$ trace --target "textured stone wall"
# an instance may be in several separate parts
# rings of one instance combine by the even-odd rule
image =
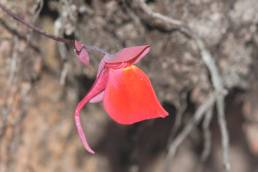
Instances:
[[[73,113],[76,103],[86,94],[94,80],[98,63],[101,58],[98,53],[91,52],[91,66],[85,67],[77,61],[71,48],[64,46],[30,31],[29,29],[13,20],[0,10],[0,168],[1,172],[47,171],[52,172],[56,171],[119,172],[194,171],[223,171],[223,154],[225,150],[221,149],[221,138],[217,115],[216,104],[211,109],[210,123],[204,121],[209,121],[208,112],[198,120],[192,118],[199,108],[206,103],[210,95],[215,92],[211,71],[203,59],[202,51],[196,41],[196,36],[201,41],[214,60],[224,87],[228,92],[225,99],[225,115],[230,139],[229,158],[233,172],[237,172],[258,170],[258,146],[257,137],[258,110],[257,106],[258,84],[258,0],[239,0],[235,1],[211,0],[176,0],[172,1],[144,0],[71,0],[43,1],[39,0],[15,1],[2,0],[3,4],[14,12],[48,32],[60,36],[79,39],[84,42],[104,49],[110,52],[115,52],[124,47],[143,44],[151,44],[151,53],[139,64],[150,77],[159,98],[170,113],[169,118],[143,122],[130,126],[121,126],[110,120],[100,105],[90,104],[82,111],[83,124],[90,143],[96,151],[96,155],[92,156],[85,152],[76,133],[73,121]],[[193,124],[193,128],[180,145],[171,160],[167,151],[176,144],[174,140],[182,136],[185,127]],[[209,151],[207,156],[203,155],[203,150]],[[211,137],[207,139],[207,131]]]

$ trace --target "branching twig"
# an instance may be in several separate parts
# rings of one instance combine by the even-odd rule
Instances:
[[[180,104],[180,108],[177,109],[179,110],[175,113],[177,113],[174,126],[173,127],[172,131],[170,135],[169,142],[171,141],[179,130],[181,125],[182,125],[183,117],[184,114],[187,108],[187,93],[184,93],[179,96],[182,97],[183,101]]]
[[[196,124],[200,123],[199,122],[205,114],[212,106],[214,103],[216,99],[216,94],[212,94],[207,100],[207,101],[200,106],[196,111],[193,117],[187,124],[183,130],[174,140],[170,145],[169,150],[169,157],[173,157],[174,156],[176,152],[178,147],[190,133]]]
[[[218,117],[218,120],[220,128],[222,139],[223,156],[224,162],[223,160],[226,170],[229,171],[230,169],[230,164],[228,154],[229,142],[229,138],[226,124],[224,108],[224,98],[226,94],[226,90],[224,88],[221,77],[220,76],[216,65],[214,59],[208,50],[205,46],[202,40],[195,36],[195,40],[200,50],[202,58],[207,67],[209,71],[211,76],[212,84],[214,87],[215,91],[217,94],[216,101],[216,105]]]
[[[175,155],[178,148],[189,134],[190,134],[194,127],[199,123],[202,118],[213,105],[215,102],[216,98],[216,94],[211,94],[209,98],[207,98],[207,101],[200,106],[196,111],[193,117],[186,125],[182,131],[174,140],[174,141],[169,144],[169,149],[165,168],[165,171],[169,171],[169,167],[173,158]]]
[[[164,32],[168,32],[179,31],[185,35],[186,36],[191,38],[193,34],[186,24],[185,26],[185,24],[182,21],[174,19],[170,17],[168,17],[159,13],[155,12],[150,8],[148,6],[144,1],[145,0],[133,0],[131,1],[125,0],[122,1],[133,10],[138,16],[141,20],[143,22],[149,26],[157,29]]]
[[[124,4],[125,3],[133,9],[140,18],[142,20],[149,25],[154,26],[152,27],[158,28],[165,31],[169,31],[181,28],[182,24],[182,22],[178,20],[173,19],[168,17],[152,11],[144,1],[145,0],[134,0],[130,1],[124,0]],[[138,14],[141,13],[141,15]],[[151,21],[151,25],[150,23]]]
[[[218,118],[218,122],[220,127],[220,131],[222,136],[222,142],[223,154],[224,164],[227,171],[230,171],[231,167],[229,160],[229,139],[227,127],[226,122],[224,108],[224,96],[219,95],[218,97],[217,95],[217,104]]]

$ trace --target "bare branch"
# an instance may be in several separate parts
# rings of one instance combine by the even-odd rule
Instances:
[[[227,127],[225,116],[224,107],[224,96],[218,96],[217,99],[217,105],[218,117],[218,121],[220,128],[220,130],[222,138],[223,157],[224,161],[224,165],[227,171],[230,171],[231,167],[229,160],[229,137]]]
[[[216,94],[211,94],[207,100],[206,102],[201,105],[200,106],[196,111],[192,119],[188,122],[183,130],[174,140],[170,145],[168,155],[170,160],[171,159],[174,157],[174,156],[178,148],[178,147],[191,132],[196,125],[197,124],[198,124],[207,111],[212,107],[215,102],[216,98]]]
[[[216,94],[217,92],[216,105],[218,117],[218,120],[220,128],[222,138],[222,142],[224,165],[227,171],[231,170],[230,169],[230,164],[228,155],[229,143],[229,139],[226,122],[225,118],[224,103],[224,98],[226,94],[226,90],[224,88],[221,77],[218,71],[218,69],[215,63],[214,59],[211,54],[205,46],[202,40],[195,36],[195,40],[200,50],[202,58],[208,69],[210,73],[212,81],[212,86],[213,84]]]
[[[212,140],[211,135],[210,128],[209,128],[211,120],[212,120],[213,112],[213,107],[211,107],[207,112],[204,118],[204,119],[202,127],[204,135],[204,147],[201,157],[203,162],[204,161],[205,161],[209,155],[211,151],[211,138]]]
[[[189,37],[192,37],[192,34],[190,30],[182,21],[174,19],[153,11],[144,1],[145,0],[133,0],[131,1],[125,0],[122,1],[135,12],[141,20],[143,22],[148,25],[161,31],[168,32],[172,32],[177,30]]]
[[[178,149],[178,148],[186,138],[192,131],[197,124],[198,124],[205,114],[207,114],[212,108],[216,100],[216,94],[211,94],[203,104],[199,106],[199,107],[196,111],[193,117],[186,125],[180,134],[175,138],[173,142],[170,143],[169,148],[168,154],[165,165],[165,171],[169,171],[171,164],[171,162],[175,155]]]
[[[143,0],[133,0],[127,3],[127,1],[125,0],[123,1],[129,6],[134,9],[135,12],[137,12],[137,14],[141,13],[141,15],[139,15],[142,20],[152,26],[160,28],[163,30],[169,31],[180,28],[182,26],[182,22],[178,20],[176,20],[152,11]]]

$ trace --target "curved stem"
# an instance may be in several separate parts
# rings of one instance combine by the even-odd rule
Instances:
[[[86,95],[79,103],[76,108],[74,117],[77,130],[81,141],[84,147],[89,153],[93,154],[95,153],[91,148],[88,143],[87,139],[84,133],[84,131],[81,124],[80,117],[80,112],[83,107],[88,103],[90,99],[88,95]]]
[[[85,105],[93,98],[99,94],[102,93],[105,88],[107,82],[108,76],[108,71],[105,70],[107,69],[103,69],[100,74],[99,76],[94,83],[92,87],[88,93],[79,103],[76,108],[74,116],[76,126],[80,139],[83,144],[84,148],[90,153],[93,154],[95,153],[91,148],[88,143],[81,124],[80,117],[80,112]]]

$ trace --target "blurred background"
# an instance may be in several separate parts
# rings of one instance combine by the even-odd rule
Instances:
[[[170,114],[168,118],[145,121],[129,126],[122,126],[112,121],[103,110],[102,104],[88,104],[82,112],[82,122],[89,141],[97,154],[91,155],[85,151],[76,132],[73,119],[73,112],[77,103],[89,90],[94,80],[101,55],[95,52],[90,53],[91,65],[87,66],[81,65],[76,58],[72,48],[43,37],[17,22],[0,10],[0,172],[83,172],[183,172],[206,171],[213,172],[228,171],[225,167],[231,165],[230,171],[239,172],[258,172],[258,43],[258,0],[237,0],[233,1],[213,0],[74,0],[1,0],[1,3],[21,17],[48,32],[61,37],[80,40],[88,44],[97,46],[113,53],[124,47],[146,44],[151,44],[151,53],[138,64],[149,76],[158,96],[164,107]]]

